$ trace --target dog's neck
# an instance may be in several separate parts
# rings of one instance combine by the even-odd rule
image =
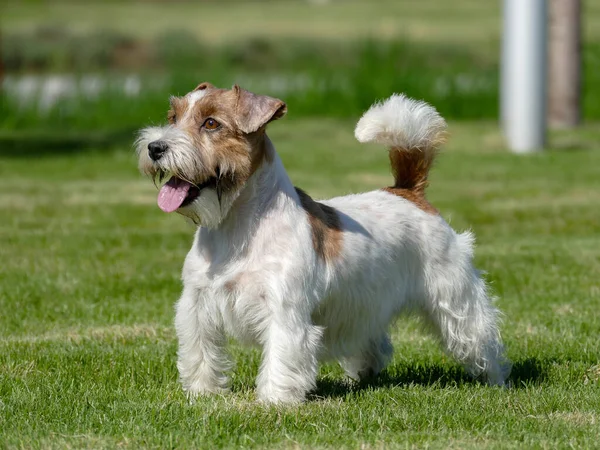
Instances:
[[[228,213],[219,226],[213,229],[205,228],[200,228],[198,232],[198,240],[200,245],[207,248],[212,254],[218,247],[227,246],[230,258],[233,253],[244,252],[259,230],[261,223],[283,208],[297,197],[295,189],[283,166],[282,162],[275,150],[269,138],[265,135],[265,144],[273,158],[265,158],[261,164],[248,180],[231,207]]]

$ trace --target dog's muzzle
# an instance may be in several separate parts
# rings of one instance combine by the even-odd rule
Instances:
[[[148,153],[150,158],[154,161],[158,161],[168,149],[168,145],[166,142],[159,140],[148,143]]]

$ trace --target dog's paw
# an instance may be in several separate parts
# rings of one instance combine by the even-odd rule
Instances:
[[[269,405],[297,405],[303,403],[305,400],[305,393],[297,389],[276,389],[272,387],[267,388],[259,388],[257,392],[258,402]]]

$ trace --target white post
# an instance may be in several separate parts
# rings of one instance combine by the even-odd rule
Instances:
[[[513,152],[524,153],[542,149],[545,143],[546,133],[546,83],[547,61],[547,0],[504,0],[504,17],[501,79],[501,118],[508,144]]]
[[[513,3],[505,0],[504,4],[502,22],[502,38],[500,70],[500,120],[502,129],[506,134],[509,97],[508,99],[509,90],[508,86],[509,82],[508,70],[510,66],[509,61],[510,54],[509,49],[513,47],[510,41],[514,34],[510,32],[511,28],[511,23],[510,18],[513,13],[511,9]]]

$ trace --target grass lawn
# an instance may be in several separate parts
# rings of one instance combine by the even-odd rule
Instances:
[[[172,28],[193,33],[204,42],[217,43],[254,37],[310,37],[316,39],[343,39],[368,36],[384,38],[402,35],[418,40],[435,41],[449,38],[464,44],[498,38],[500,26],[500,8],[497,2],[482,2],[475,0],[456,0],[450,3],[443,0],[376,0],[372,1],[350,0],[317,3],[304,0],[288,1],[231,1],[224,4],[218,1],[156,2],[123,1],[115,2],[90,1],[82,2],[57,1],[32,3],[7,0],[0,23],[8,30],[28,30],[43,22],[62,26],[74,31],[84,32],[98,28],[125,31],[141,37],[150,38]]]
[[[15,0],[4,0],[0,24],[6,31],[27,31],[43,23],[57,25],[76,32],[85,32],[98,29],[111,29],[146,38],[155,37],[165,31],[174,29],[191,32],[205,43],[213,44],[246,39],[250,36],[275,38],[296,37],[309,37],[315,39],[344,39],[360,37],[386,38],[404,36],[413,41],[432,42],[447,42],[479,49],[484,52],[493,51],[501,33],[502,2],[491,0],[349,0],[312,1],[302,0],[270,1],[183,1],[173,2],[129,1],[74,1],[27,2]],[[600,36],[600,3],[591,0],[583,2],[584,36],[586,40],[597,40]]]
[[[337,365],[323,366],[316,393],[306,404],[289,409],[256,405],[253,389],[260,353],[232,346],[237,362],[231,395],[203,399],[189,406],[177,382],[173,305],[180,291],[180,268],[194,231],[178,217],[162,213],[156,205],[156,189],[138,174],[130,147],[104,148],[46,156],[32,149],[28,157],[0,156],[0,447],[70,448],[139,447],[166,448],[254,447],[449,448],[538,448],[597,447],[600,430],[600,286],[600,176],[599,130],[591,126],[578,133],[553,135],[554,151],[528,156],[517,156],[504,152],[496,129],[487,123],[451,124],[451,141],[432,174],[429,197],[456,229],[472,228],[478,237],[477,266],[486,270],[505,316],[503,331],[510,358],[514,361],[511,389],[490,388],[473,381],[411,320],[400,320],[393,331],[396,351],[392,364],[374,385],[362,387],[347,385]],[[352,137],[352,121],[287,119],[273,125],[270,133],[294,181],[315,196],[328,196],[381,187],[391,181],[384,149],[360,146]]]

